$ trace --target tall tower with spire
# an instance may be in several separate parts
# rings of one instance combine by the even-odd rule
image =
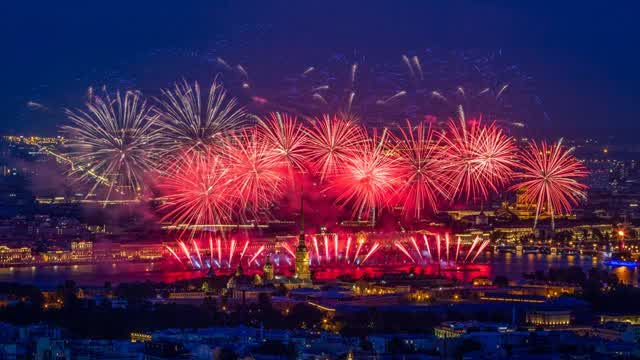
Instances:
[[[309,253],[305,243],[304,222],[304,217],[303,198],[301,192],[300,223],[299,240],[298,245],[296,249],[295,270],[295,277],[301,280],[310,280],[311,278],[310,268],[309,261]]]

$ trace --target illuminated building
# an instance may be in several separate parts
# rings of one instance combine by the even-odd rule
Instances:
[[[301,201],[300,227],[299,242],[296,249],[295,268],[295,277],[300,280],[305,281],[310,281],[311,277],[309,259],[309,253],[305,243],[304,222],[304,212],[302,198]]]
[[[129,260],[151,260],[160,259],[163,257],[165,249],[161,244],[140,244],[128,243],[126,244],[120,244],[118,251],[113,252],[117,254],[119,258]]]
[[[0,264],[22,264],[29,263],[33,262],[34,258],[29,247],[11,248],[6,246],[0,245]]]
[[[553,327],[566,326],[570,325],[571,321],[571,310],[535,310],[526,313],[526,322],[531,325]]]
[[[271,265],[270,257],[271,256],[267,255],[265,264],[263,268],[263,276],[265,281],[272,281],[274,278],[274,271],[272,263]]]
[[[446,339],[458,338],[468,334],[475,334],[479,335],[484,334],[488,335],[490,334],[494,334],[498,335],[506,333],[512,333],[513,329],[504,324],[494,323],[485,323],[473,321],[460,322],[454,321],[446,322],[434,328],[434,333],[437,338]]]
[[[259,286],[261,280],[258,275],[254,280],[249,276],[244,274],[243,268],[239,265],[234,275],[227,281],[226,291],[231,295],[231,299],[245,304],[246,303],[257,302],[262,294],[270,297],[274,290],[271,288]]]
[[[403,293],[407,293],[411,290],[409,285],[400,285],[396,286],[390,285],[384,285],[373,283],[368,282],[364,280],[358,280],[353,286],[353,292],[357,295],[361,296],[378,295],[383,295]]]
[[[407,295],[407,297],[410,301],[418,303],[426,302],[430,302],[433,298],[432,294],[428,291],[418,290]]]
[[[609,322],[613,322],[628,323],[634,325],[640,325],[640,315],[601,315],[600,318],[600,323],[603,324]]]
[[[73,256],[71,251],[61,250],[49,250],[42,254],[42,261],[50,263],[67,263],[72,261]]]
[[[152,341],[152,336],[153,335],[144,333],[143,333],[134,332],[130,333],[130,340],[132,343],[141,342],[148,342]]]
[[[434,333],[437,338],[443,339],[447,339],[461,337],[466,333],[466,329],[462,325],[454,323],[448,323],[434,328]]]
[[[488,286],[492,286],[493,284],[492,280],[486,277],[477,277],[472,280],[472,285],[474,286],[483,287]]]
[[[91,261],[93,258],[93,243],[89,241],[72,241],[71,244],[71,254],[72,260],[77,261]]]

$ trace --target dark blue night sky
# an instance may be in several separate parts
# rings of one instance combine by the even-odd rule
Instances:
[[[52,133],[65,120],[60,108],[81,106],[87,86],[136,87],[147,93],[183,77],[206,80],[220,69],[194,65],[193,57],[220,56],[243,60],[255,69],[281,56],[300,59],[300,63],[326,60],[337,52],[398,59],[405,50],[422,48],[498,50],[536,79],[536,91],[544,100],[544,106],[551,119],[527,124],[551,136],[569,135],[576,136],[588,135],[611,136],[633,140],[630,130],[639,131],[637,97],[639,29],[635,21],[640,6],[635,2],[616,2],[617,6],[605,2],[575,1],[490,2],[452,1],[435,2],[407,1],[368,2],[360,1],[245,2],[241,1],[5,1],[0,7],[2,41],[0,102],[1,132]],[[33,109],[26,105],[31,100],[47,108]]]

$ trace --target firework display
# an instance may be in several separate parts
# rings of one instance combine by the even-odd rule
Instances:
[[[399,145],[395,148],[399,158],[399,185],[395,192],[405,215],[412,215],[419,218],[425,210],[437,211],[438,203],[443,199],[449,199],[449,194],[447,188],[448,180],[442,170],[443,162],[443,157],[440,151],[441,145],[441,139],[434,136],[430,126],[420,122],[415,128],[408,120],[405,128],[399,128],[400,135],[395,142]]]
[[[104,175],[104,184],[127,184],[134,189],[141,189],[144,176],[154,176],[167,202],[164,207],[171,210],[165,218],[179,225],[201,225],[230,222],[248,214],[254,217],[282,199],[286,182],[294,174],[321,181],[320,191],[341,208],[349,208],[354,218],[375,217],[375,210],[400,208],[407,217],[419,218],[461,197],[472,202],[481,203],[507,186],[514,174],[521,182],[510,187],[525,190],[525,199],[551,215],[560,212],[568,212],[583,194],[584,187],[577,180],[586,174],[581,164],[559,143],[553,146],[532,144],[522,151],[518,150],[513,139],[494,123],[485,124],[478,120],[450,120],[448,126],[435,134],[425,122],[413,125],[409,122],[394,135],[389,129],[368,131],[360,125],[336,116],[326,116],[307,125],[293,117],[278,113],[270,114],[256,125],[230,132],[218,143],[204,146],[197,153],[191,148],[182,149],[168,167],[160,167],[155,161],[160,134],[154,127],[157,117],[135,115],[145,107],[133,93],[113,102],[94,100],[91,112],[98,114],[96,120],[72,113],[76,127],[64,127],[70,138],[69,143],[84,170]],[[114,103],[124,108],[113,110]]]
[[[340,217],[367,223],[375,229],[379,217],[396,217],[406,222],[419,221],[459,202],[483,205],[505,191],[516,190],[523,194],[521,200],[536,207],[535,226],[541,213],[549,214],[552,222],[557,214],[569,212],[585,194],[586,186],[578,181],[586,175],[584,167],[561,142],[551,145],[533,142],[521,146],[498,121],[484,121],[480,118],[466,118],[461,105],[456,118],[443,122],[407,120],[404,126],[371,128],[351,111],[355,93],[350,92],[348,111],[309,117],[282,111],[251,116],[214,81],[206,96],[202,96],[199,85],[183,82],[166,91],[149,106],[136,91],[103,98],[91,94],[86,110],[67,111],[73,125],[64,127],[72,172],[82,179],[92,180],[94,190],[104,185],[108,197],[113,192],[143,200],[143,189],[151,188],[160,194],[159,218],[177,230],[178,245],[166,250],[181,263],[197,269],[230,267],[240,263],[257,267],[267,255],[277,264],[284,262],[291,265],[297,244],[281,241],[275,245],[254,241],[229,238],[223,229],[243,224],[257,224],[273,218],[271,210],[286,206],[285,202],[311,183],[314,205]],[[489,243],[486,239],[463,240],[447,233],[431,235],[409,234],[364,240],[363,236],[323,234],[306,238],[312,265],[350,265],[377,264],[380,257],[400,263],[421,264],[472,264]],[[417,57],[405,60],[417,80],[424,76]],[[402,91],[383,100],[384,106],[406,95]],[[356,81],[358,68],[355,64],[350,74],[351,84]]]
[[[247,121],[248,116],[244,110],[238,106],[236,99],[228,97],[225,89],[218,83],[214,81],[208,91],[208,95],[204,96],[197,81],[193,84],[184,81],[175,84],[173,90],[162,90],[162,98],[158,100],[157,115],[157,124],[161,135],[160,139],[163,153],[169,156],[191,151],[206,150],[209,145],[218,143],[231,131],[237,128]]]
[[[151,114],[151,108],[137,92],[127,92],[123,95],[119,92],[112,98],[108,94],[103,97],[92,95],[86,103],[87,110],[67,110],[67,114],[72,124],[62,128],[63,133],[68,137],[68,156],[74,160],[71,172],[83,180],[87,180],[93,183],[92,192],[101,184],[107,187],[106,197],[109,198],[114,192],[124,196],[138,197],[143,190],[145,177],[155,170],[157,163],[158,142],[160,138],[154,124],[156,117]]]
[[[448,132],[444,133],[441,138],[444,144],[444,155],[443,168],[448,178],[449,191],[453,196],[465,195],[467,200],[486,200],[492,191],[496,191],[504,185],[510,177],[516,164],[516,148],[513,140],[495,125],[483,125],[480,120],[466,121],[462,115],[459,121],[451,120],[448,126]]]
[[[570,212],[573,206],[586,196],[586,186],[578,181],[587,176],[586,167],[571,154],[573,149],[564,147],[561,140],[556,143],[550,145],[544,141],[540,144],[534,142],[530,143],[527,150],[522,155],[520,166],[522,171],[515,176],[520,180],[512,188],[522,190],[524,199],[528,203],[535,205],[536,212],[534,226],[541,212],[546,211],[551,217],[553,227],[554,215],[563,212]]]
[[[312,166],[320,175],[321,180],[336,174],[345,160],[352,159],[357,151],[356,147],[365,142],[366,138],[362,128],[355,123],[347,119],[337,116],[331,117],[325,114],[322,119],[318,119],[312,122],[308,134],[309,139],[308,150],[308,156]]]
[[[188,224],[192,226],[211,224],[219,224],[231,221],[236,199],[235,193],[231,192],[229,170],[224,162],[224,158],[211,152],[204,153],[192,152],[187,152],[174,164],[168,169],[160,180],[161,187],[166,194],[166,202],[161,206],[168,211],[163,218],[170,219],[177,224]]]

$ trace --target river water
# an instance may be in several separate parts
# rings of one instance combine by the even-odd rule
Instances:
[[[112,283],[144,281],[149,280],[155,282],[170,282],[203,276],[202,272],[190,270],[185,270],[173,264],[163,262],[159,263],[127,263],[105,264],[66,265],[39,267],[24,267],[0,268],[0,282],[16,282],[33,284],[45,288],[51,288],[61,284],[66,280],[74,280],[79,286],[102,286],[107,281]],[[545,271],[551,268],[565,268],[571,266],[580,266],[585,272],[593,267],[604,268],[614,272],[622,282],[638,286],[638,268],[618,267],[612,268],[603,265],[598,259],[588,256],[529,254],[519,255],[508,253],[491,254],[487,253],[486,257],[478,259],[479,264],[471,266],[474,271],[458,272],[451,268],[447,269],[439,269],[435,266],[426,266],[424,272],[429,273],[435,273],[441,270],[443,275],[466,281],[478,276],[486,276],[492,278],[498,275],[502,275],[512,280],[517,280],[521,278],[523,273],[530,273],[540,270]],[[337,269],[318,271],[317,276],[324,279],[330,278],[347,272],[359,276],[365,273],[375,275],[381,272],[380,268],[367,267],[349,270]],[[409,266],[401,269],[406,270]]]

